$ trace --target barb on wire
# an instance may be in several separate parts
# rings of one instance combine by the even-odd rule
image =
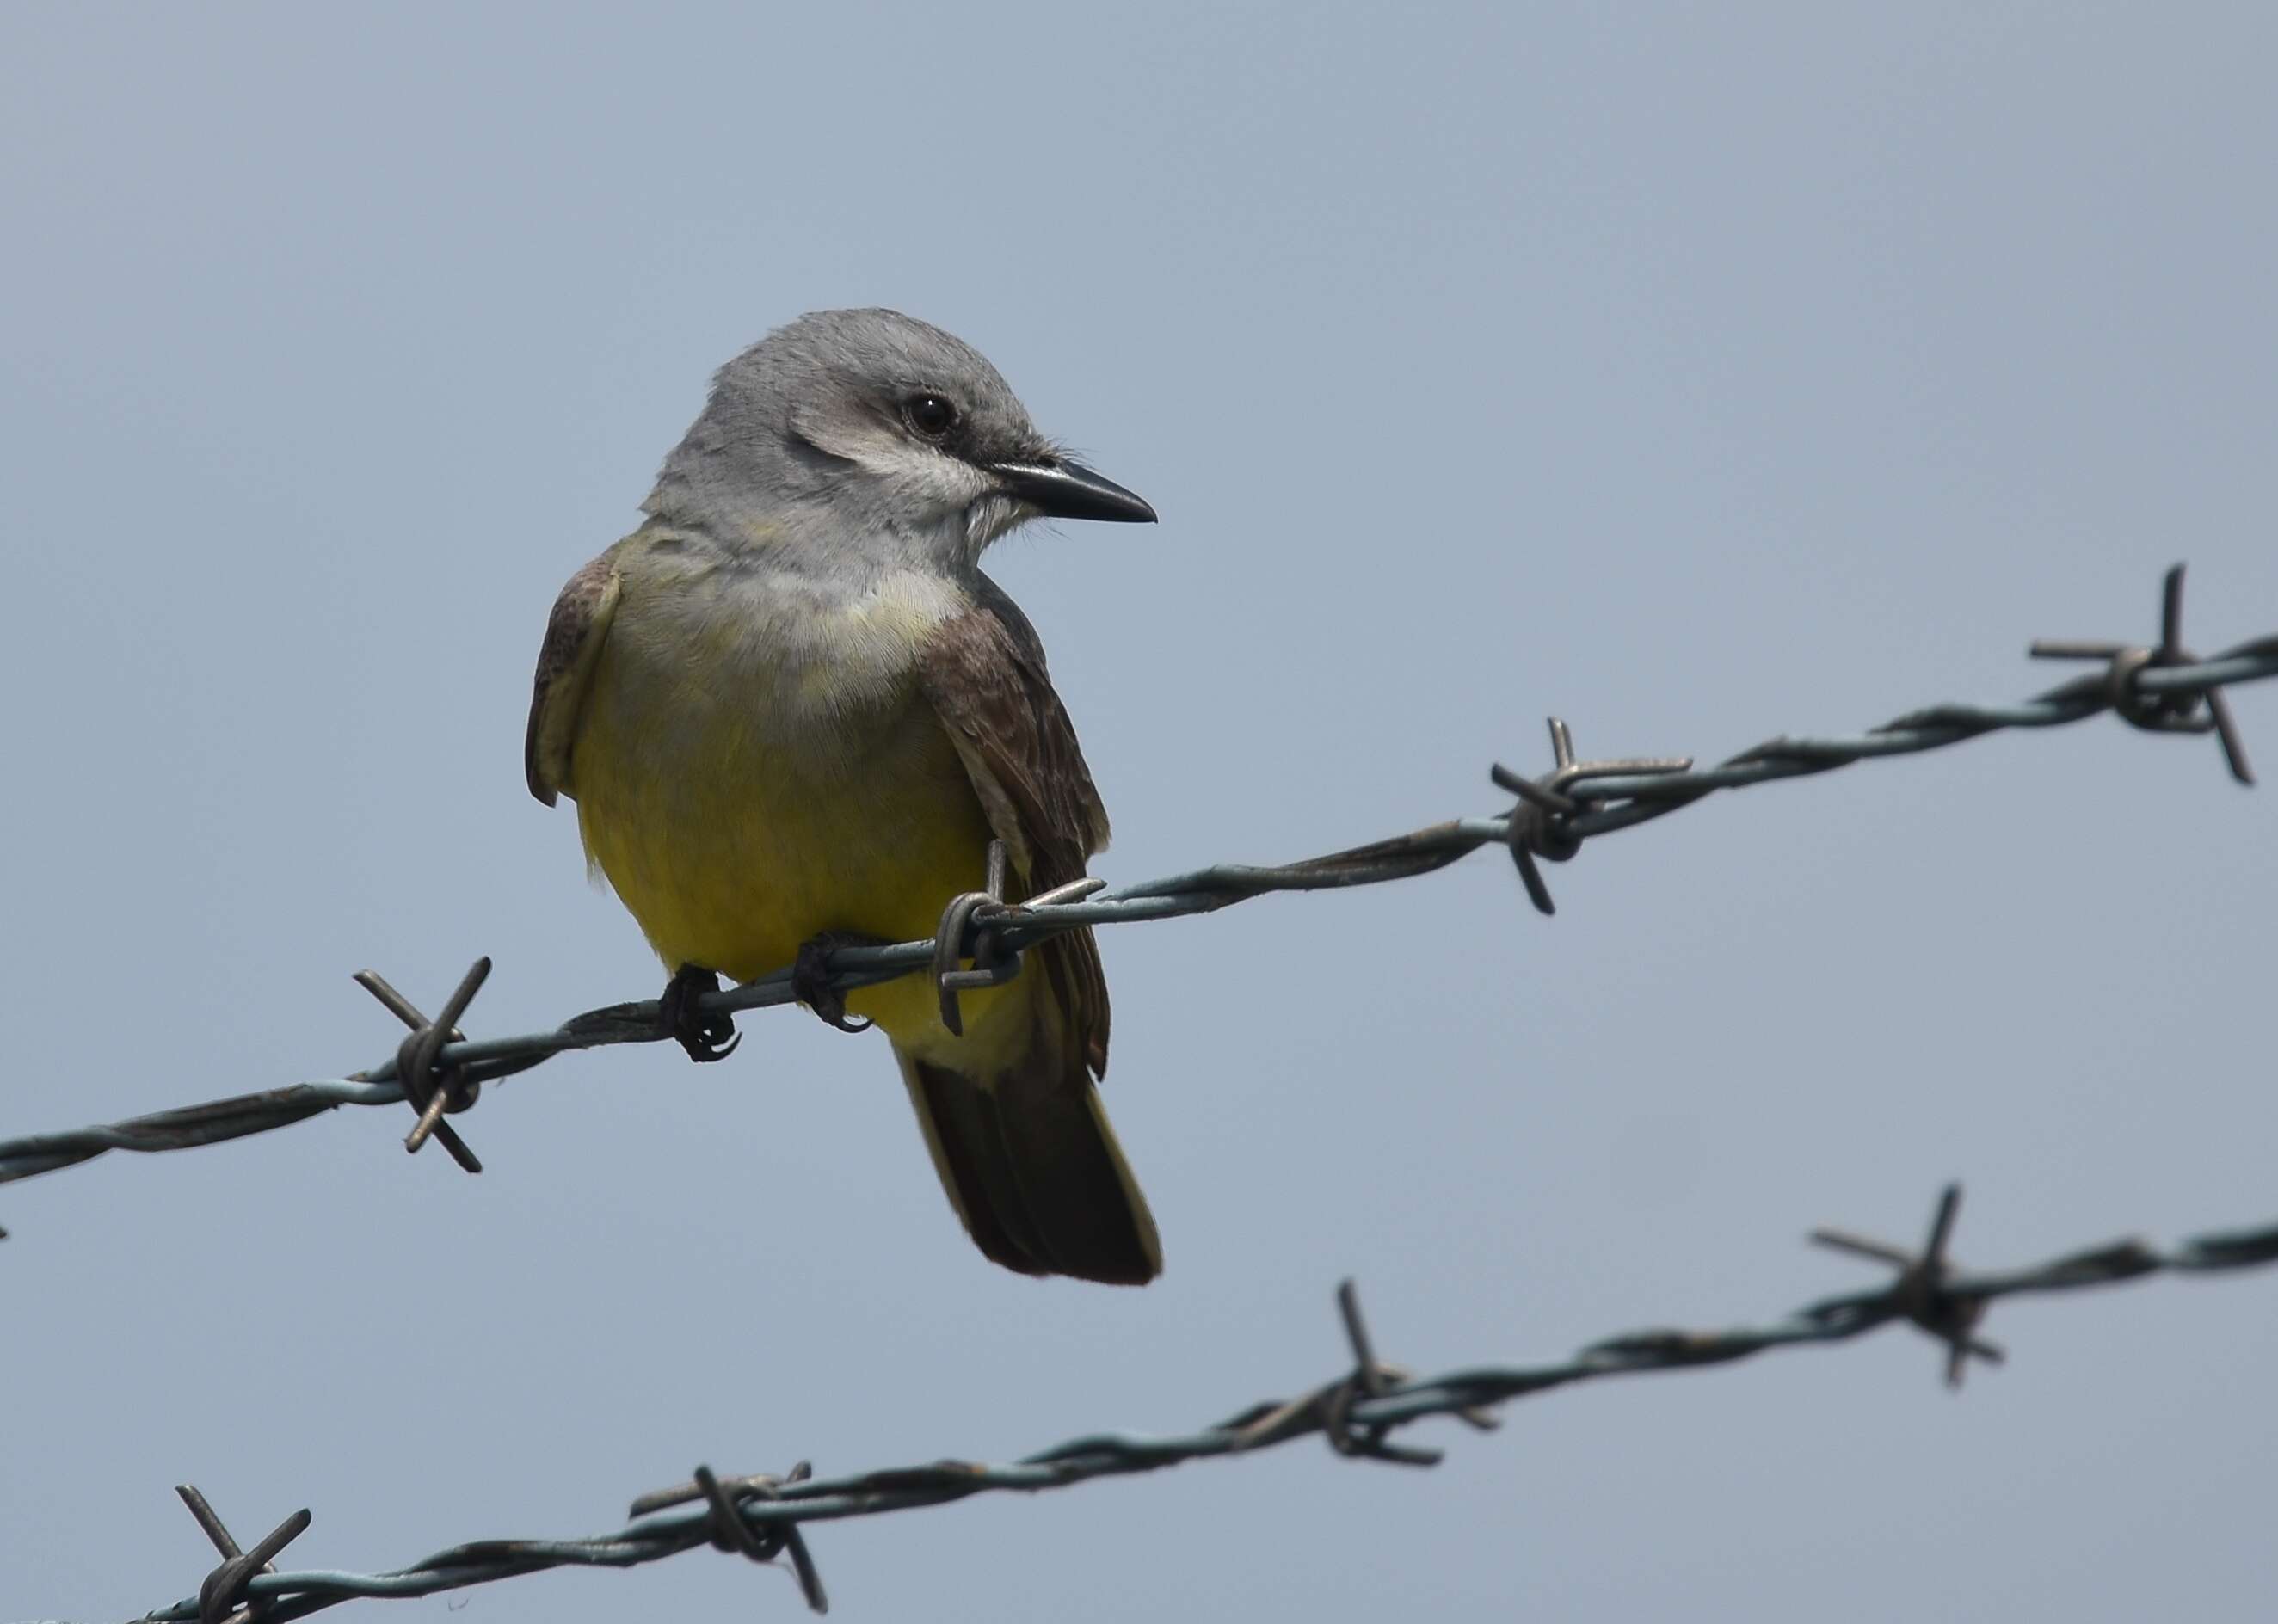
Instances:
[[[1351,1281],[1337,1292],[1352,1369],[1294,1399],[1266,1400],[1195,1432],[1171,1437],[1089,1434],[1001,1465],[948,1460],[833,1478],[813,1478],[805,1461],[784,1475],[723,1479],[700,1466],[692,1481],[634,1499],[625,1528],[579,1539],[472,1541],[387,1572],[270,1571],[261,1566],[309,1522],[305,1510],[242,1558],[193,1490],[181,1491],[226,1559],[197,1596],[148,1613],[139,1622],[211,1620],[242,1601],[266,1624],[280,1624],[354,1598],[424,1597],[562,1567],[638,1567],[707,1544],[764,1562],[786,1555],[810,1608],[822,1613],[828,1603],[802,1531],[804,1524],[939,1506],[990,1491],[1036,1492],[1197,1460],[1247,1454],[1319,1432],[1340,1456],[1429,1467],[1440,1452],[1392,1442],[1395,1432],[1430,1417],[1456,1417],[1484,1430],[1497,1423],[1488,1407],[1586,1380],[1731,1362],[1778,1347],[1840,1345],[1887,1324],[1907,1320],[1947,1348],[1951,1373],[1964,1355],[1999,1356],[1974,1333],[1990,1302],[2007,1296],[2106,1286],[2157,1272],[2205,1273],[2278,1262],[2278,1225],[2196,1237],[2164,1251],[2137,1239],[2097,1247],[2022,1269],[1978,1274],[1953,1271],[1945,1256],[1961,1193],[1948,1186],[1921,1255],[1834,1230],[1814,1231],[1812,1239],[1900,1266],[1899,1277],[1880,1288],[1819,1300],[1770,1323],[1713,1330],[1652,1329],[1599,1340],[1563,1361],[1537,1366],[1475,1365],[1419,1381],[1378,1360]]]
[[[1019,954],[1000,951],[994,929],[972,929],[974,920],[986,909],[992,919],[1001,917],[1009,880],[1009,856],[1003,840],[991,840],[988,847],[984,890],[958,895],[947,904],[936,934],[930,971],[938,992],[942,1024],[954,1035],[964,1035],[959,993],[1004,985],[1018,976],[1021,966]],[[972,969],[958,968],[969,939]]]
[[[248,1597],[248,1588],[257,1575],[276,1574],[273,1559],[311,1525],[311,1513],[305,1507],[289,1516],[249,1552],[241,1552],[232,1535],[201,1492],[194,1485],[181,1484],[175,1491],[224,1559],[202,1582],[193,1615],[203,1624],[222,1624]]]
[[[490,973],[491,961],[486,956],[477,960],[446,1003],[441,1018],[431,1023],[376,971],[360,971],[353,979],[412,1030],[397,1050],[397,1070],[406,1098],[420,1111],[417,1122],[404,1141],[407,1152],[416,1153],[432,1134],[466,1172],[480,1173],[481,1163],[451,1125],[440,1120],[445,1110],[462,1110],[475,1103],[480,1084],[465,1079],[461,1068],[440,1066],[437,1059],[446,1043],[466,1041],[456,1024]]]
[[[788,1553],[804,1599],[814,1613],[828,1613],[829,1605],[820,1575],[797,1522],[786,1522],[762,1532],[755,1532],[742,1513],[741,1502],[745,1497],[779,1502],[781,1484],[804,1482],[813,1475],[810,1462],[801,1460],[781,1478],[762,1473],[722,1484],[707,1465],[694,1468],[694,1487],[708,1508],[710,1542],[715,1549],[742,1554],[760,1565],[771,1565],[776,1554]],[[677,1493],[669,1495],[661,1504],[679,1503]],[[638,1502],[633,1515],[640,1515]]]
[[[1952,1269],[1945,1252],[1961,1195],[1958,1184],[1945,1189],[1923,1252],[1918,1254],[1845,1231],[1822,1226],[1809,1236],[1815,1244],[1894,1265],[1900,1272],[1891,1291],[1909,1320],[1948,1347],[1945,1383],[1956,1390],[1961,1385],[1967,1359],[1973,1356],[1997,1365],[2005,1361],[2004,1350],[1974,1334],[1988,1304],[1985,1298],[1958,1295],[1946,1285]]]
[[[990,888],[953,898],[934,941],[832,948],[823,983],[839,994],[916,972],[932,975],[952,1030],[959,1024],[958,993],[1013,978],[1023,950],[1057,934],[1082,927],[1203,914],[1268,893],[1323,890],[1384,883],[1433,872],[1487,844],[1506,846],[1535,907],[1554,911],[1538,862],[1569,860],[1585,840],[1660,818],[1716,791],[1825,772],[1861,761],[1943,748],[1999,729],[2055,727],[2112,710],[2133,726],[2160,732],[2215,733],[2235,778],[2253,781],[2221,688],[2278,676],[2278,635],[2263,637],[2200,660],[2181,646],[2182,565],[2167,574],[2160,644],[2038,643],[2032,651],[2045,657],[2099,659],[2106,667],[2009,706],[1943,705],[1911,713],[1859,736],[1772,739],[1703,770],[1684,757],[1577,761],[1565,722],[1552,719],[1553,767],[1537,779],[1496,766],[1490,777],[1520,803],[1507,813],[1447,821],[1360,847],[1277,866],[1221,865],[1108,890],[1090,878],[1016,903],[1006,902],[1001,852],[992,852]],[[374,1070],[74,1130],[0,1140],[0,1184],[78,1163],[112,1150],[174,1150],[273,1130],[339,1106],[413,1104],[421,1112],[409,1149],[431,1132],[470,1173],[480,1166],[442,1116],[471,1105],[482,1084],[527,1070],[563,1051],[675,1036],[655,999],[587,1010],[548,1032],[468,1041],[455,1027],[490,965],[480,959],[432,1023],[370,971],[357,979],[413,1030],[392,1059]],[[699,1014],[722,1016],[799,1000],[799,970],[787,967],[730,990],[705,992],[692,1000]]]
[[[1510,814],[1506,836],[1516,865],[1533,904],[1546,917],[1556,913],[1555,906],[1535,858],[1564,862],[1579,853],[1582,842],[1572,824],[1583,805],[1567,791],[1591,781],[1614,778],[1675,776],[1691,772],[1693,758],[1631,758],[1587,762],[1576,761],[1570,730],[1564,721],[1553,716],[1548,721],[1555,769],[1540,780],[1530,780],[1497,764],[1489,774],[1495,785],[1519,797],[1522,804]]]
[[[2037,640],[2029,650],[2033,658],[2104,661],[2107,667],[2102,680],[2112,708],[2129,724],[2146,730],[2197,734],[2214,731],[2232,777],[2250,787],[2256,782],[2221,689],[2161,692],[2148,690],[2136,680],[2143,671],[2173,669],[2198,662],[2182,644],[2183,564],[2172,566],[2163,580],[2161,640],[2155,649],[2113,642],[2064,640]]]

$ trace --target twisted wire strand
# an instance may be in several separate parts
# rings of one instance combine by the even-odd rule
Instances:
[[[2278,634],[2254,639],[2201,661],[2175,647],[2181,567],[2168,576],[2169,635],[2158,650],[2111,644],[2036,644],[2036,652],[2107,659],[2109,667],[2007,706],[1944,704],[1912,712],[1861,735],[1770,739],[1711,767],[1694,771],[1686,761],[1573,763],[1563,723],[1552,722],[1560,769],[1533,780],[1496,767],[1494,780],[1523,797],[1512,812],[1448,821],[1334,853],[1277,865],[1221,864],[1118,888],[967,910],[960,940],[837,949],[829,980],[841,993],[927,969],[991,932],[998,950],[1017,952],[1068,929],[1200,915],[1269,893],[1324,890],[1385,883],[1433,872],[1487,844],[1509,847],[1539,908],[1551,911],[1533,858],[1570,858],[1582,840],[1658,819],[1718,791],[1814,774],[1863,761],[1945,748],[1994,731],[2066,725],[2112,710],[2143,728],[2220,735],[2236,777],[2252,780],[2220,694],[2223,687],[2278,677]],[[114,1150],[152,1152],[203,1146],[281,1128],[343,1105],[392,1106],[415,1097],[424,1113],[409,1147],[450,1130],[439,1113],[470,1104],[480,1084],[525,1071],[562,1052],[665,1038],[655,999],[588,1010],[550,1031],[480,1040],[431,1041],[418,1056],[451,1086],[406,1090],[401,1072],[417,1041],[439,1035],[391,988],[369,972],[360,978],[416,1031],[394,1060],[345,1078],[315,1080],[86,1127],[0,1140],[0,1184],[65,1168]],[[789,967],[695,1001],[699,1010],[731,1014],[796,1002]],[[454,1002],[459,1008],[489,967],[482,959]],[[480,1167],[452,1135],[446,1143],[471,1172]]]
[[[455,1545],[400,1568],[367,1574],[317,1569],[264,1571],[244,1557],[224,1586],[142,1615],[137,1624],[218,1619],[216,1604],[255,1603],[276,1624],[360,1597],[419,1597],[561,1567],[634,1567],[710,1544],[768,1560],[801,1528],[814,1523],[946,1505],[984,1492],[1037,1492],[1245,1453],[1322,1433],[1338,1453],[1414,1466],[1435,1465],[1440,1452],[1391,1442],[1393,1433],[1428,1418],[1455,1417],[1484,1430],[1497,1424],[1490,1407],[1583,1381],[1732,1362],[1777,1348],[1842,1344],[1896,1321],[1909,1321],[1961,1356],[2001,1357],[1975,1332],[1989,1302],[2014,1295],[2105,1287],[2162,1272],[2198,1274],[2263,1267],[2278,1261],[2278,1224],[2195,1236],[2165,1250],[2135,1239],[2083,1249],[2035,1266],[2001,1271],[1952,1272],[1943,1256],[1960,1191],[1948,1187],[1920,1254],[1828,1229],[1813,1232],[1816,1242],[1874,1257],[1900,1269],[1890,1285],[1820,1299],[1770,1322],[1713,1329],[1645,1329],[1599,1340],[1565,1360],[1540,1365],[1475,1365],[1418,1380],[1377,1360],[1349,1281],[1338,1292],[1354,1369],[1296,1397],[1261,1401],[1196,1431],[1161,1437],[1105,1432],[1078,1437],[1004,1464],[945,1460],[830,1478],[805,1476],[805,1462],[789,1474],[722,1481],[699,1467],[694,1482],[644,1495],[632,1503],[629,1525],[610,1533],[562,1539],[486,1539]],[[809,1606],[824,1611],[822,1582],[802,1540],[792,1556]],[[307,1523],[304,1511],[278,1531],[287,1540]]]

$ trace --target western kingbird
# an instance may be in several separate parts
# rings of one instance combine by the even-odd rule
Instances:
[[[948,1030],[929,980],[909,976],[837,998],[823,976],[830,945],[930,937],[950,897],[981,888],[990,840],[1002,840],[1022,896],[1082,879],[1109,824],[1032,626],[977,564],[986,546],[1036,515],[1153,522],[1146,501],[1072,460],[1042,435],[993,365],[952,335],[889,309],[814,313],[775,332],[717,371],[706,408],[661,469],[639,528],[575,574],[554,605],[539,660],[526,747],[528,785],[541,803],[572,797],[589,865],[607,878],[672,973],[665,1018],[693,1058],[719,1058],[730,1024],[693,1010],[698,991],[797,963],[799,996],[836,1025],[849,1009],[886,1030],[944,1191],[980,1250],[1018,1272],[1141,1285],[1160,1272],[1157,1229],[1096,1095],[1106,1058],[1110,1003],[1090,931],[1061,934],[1030,951],[1031,974],[963,997],[963,1034]]]

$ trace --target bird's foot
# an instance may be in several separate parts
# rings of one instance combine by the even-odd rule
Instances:
[[[692,964],[683,964],[674,974],[660,999],[660,1018],[664,1033],[678,1042],[692,1061],[700,1063],[723,1060],[741,1042],[730,1014],[700,1012],[695,1001],[703,994],[720,990],[721,981],[717,972]]]
[[[798,950],[792,972],[792,987],[798,999],[830,1026],[843,1032],[858,1033],[868,1030],[873,1024],[868,1018],[848,1018],[844,996],[830,982],[830,956],[837,947],[879,944],[878,939],[848,932],[824,932],[802,942]]]

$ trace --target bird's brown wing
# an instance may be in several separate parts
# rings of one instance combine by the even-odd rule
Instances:
[[[1025,894],[1032,895],[1084,877],[1089,856],[1106,848],[1109,822],[1066,711],[1051,683],[1040,641],[1023,614],[992,583],[979,577],[972,606],[937,629],[921,654],[920,682],[956,746],[996,835],[1003,840]],[[1092,933],[1088,928],[1057,935],[1036,949],[1092,1075],[1105,1074],[1111,1012],[1104,973]]]
[[[559,793],[576,797],[570,763],[578,714],[620,594],[620,579],[613,563],[615,547],[583,567],[567,583],[554,602],[538,660],[525,744],[525,769],[530,792],[544,804],[553,805]]]

